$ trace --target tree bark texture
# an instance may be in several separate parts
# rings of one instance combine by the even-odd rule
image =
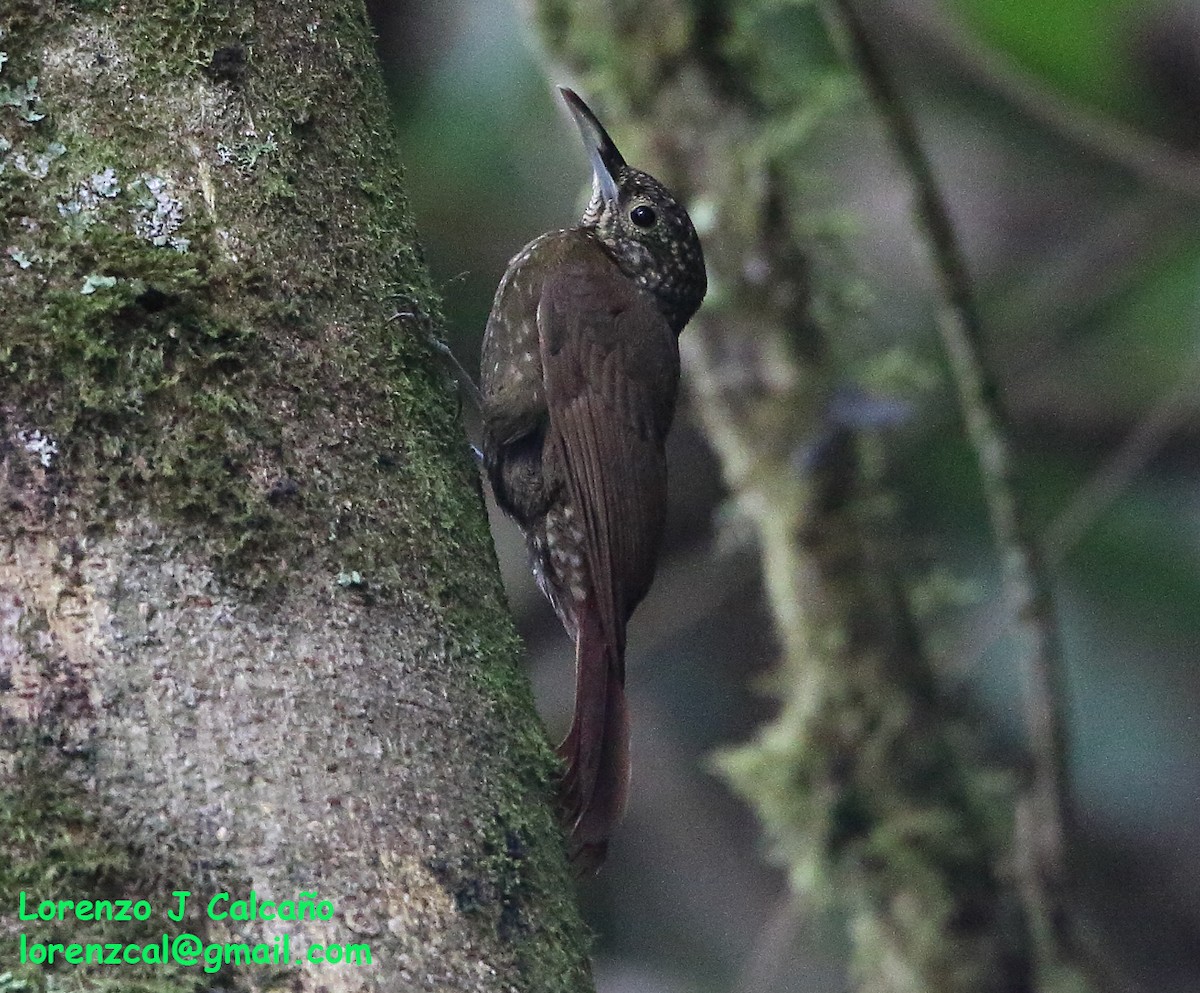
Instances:
[[[913,616],[914,587],[895,516],[898,494],[889,479],[886,443],[838,424],[835,393],[847,366],[837,335],[854,333],[858,290],[851,279],[821,267],[834,235],[813,206],[815,161],[805,157],[814,128],[836,125],[855,83],[838,64],[815,5],[762,2],[580,3],[539,0],[534,13],[550,54],[579,75],[579,87],[599,102],[629,160],[644,165],[684,196],[701,232],[713,289],[705,307],[680,341],[687,386],[740,511],[755,525],[781,647],[777,692],[781,711],[755,742],[724,757],[730,780],[754,804],[797,892],[834,898],[847,917],[854,969],[861,989],[881,993],[1012,993],[1090,988],[1067,950],[1031,925],[1031,909],[1023,901],[1014,817],[1018,777],[987,762],[977,720],[954,705],[939,688],[937,662]],[[641,123],[632,136],[621,131],[622,118]]]
[[[310,990],[590,990],[584,935],[547,798],[553,766],[520,665],[453,389],[428,345],[439,318],[403,196],[396,149],[361,1],[239,2],[0,0],[0,655],[0,974],[17,961],[18,940],[140,942],[191,930],[206,942],[267,942],[290,931],[292,964],[227,966],[220,976],[226,988]],[[148,924],[18,921],[19,892],[30,899],[147,898],[155,911]],[[202,907],[219,891],[247,899],[251,891],[276,902],[314,891],[336,908],[330,921],[246,922],[207,919]],[[208,989],[212,975],[177,965],[103,970],[126,988]],[[315,942],[370,945],[371,966],[304,963],[299,952]],[[164,920],[177,889],[194,893],[188,919],[177,925]],[[16,976],[44,986],[54,968],[18,965]]]

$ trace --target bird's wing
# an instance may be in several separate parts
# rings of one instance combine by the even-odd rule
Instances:
[[[546,415],[541,366],[538,360],[538,335],[535,316],[541,287],[531,273],[536,267],[531,255],[505,275],[486,326],[481,359],[480,390],[483,401],[484,427],[493,445],[507,445],[540,428]]]
[[[541,287],[536,273],[553,265],[555,242],[542,240],[527,247],[510,266],[502,280],[485,331],[481,360],[480,382],[483,460],[498,504],[527,529],[544,514],[553,496],[542,483],[542,445],[548,419],[540,358],[536,314]]]
[[[537,317],[549,420],[543,464],[547,476],[560,478],[582,533],[587,594],[577,608],[576,700],[572,728],[558,751],[568,764],[563,797],[572,830],[572,853],[578,865],[598,864],[607,845],[607,837],[623,812],[628,784],[628,724],[624,693],[625,624],[652,581],[666,505],[666,466],[664,444],[679,374],[676,338],[651,300],[605,259],[601,266],[565,262],[544,282]]]
[[[678,353],[675,337],[651,298],[608,263],[602,268],[567,262],[544,282],[537,313],[541,355],[550,427],[547,443],[552,446],[553,472],[562,476],[570,500],[581,517],[592,589],[608,635],[621,645],[627,617],[648,589],[654,570],[666,504],[666,467],[664,444],[678,380]]]

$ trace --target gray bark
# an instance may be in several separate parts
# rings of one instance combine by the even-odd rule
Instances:
[[[421,264],[361,3],[34,3],[0,2],[0,266],[0,913],[0,963],[16,963],[19,940],[140,942],[192,930],[205,942],[271,942],[289,932],[293,964],[226,968],[221,983],[242,990],[590,990],[585,941],[549,803],[552,762],[522,672],[452,387],[429,347],[438,307]],[[276,902],[314,891],[336,909],[332,919],[281,923],[210,920],[203,909],[216,892],[249,899],[251,890]],[[19,893],[29,900],[147,898],[154,912],[147,924],[17,920]],[[77,981],[190,990],[213,982],[201,969],[131,966],[76,971]],[[357,968],[301,961],[311,942],[370,945],[371,965]],[[185,922],[166,921],[176,889],[193,892]],[[28,963],[15,974],[44,987],[48,969]]]

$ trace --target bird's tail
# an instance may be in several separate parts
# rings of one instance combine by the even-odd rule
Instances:
[[[575,708],[571,729],[557,750],[567,766],[561,786],[561,803],[569,832],[569,851],[573,867],[581,874],[596,870],[604,859],[609,837],[625,810],[629,780],[629,725],[624,686],[623,646],[606,637],[599,613],[589,606],[582,611],[577,635]]]

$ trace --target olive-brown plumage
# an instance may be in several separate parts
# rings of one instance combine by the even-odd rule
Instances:
[[[563,809],[571,834],[572,858],[581,866],[597,866],[625,804],[628,780],[628,722],[624,691],[625,626],[653,579],[666,505],[665,441],[674,411],[679,369],[677,337],[704,297],[706,278],[701,247],[688,214],[659,182],[626,164],[600,123],[572,90],[561,90],[581,130],[594,166],[594,195],[579,225],[537,237],[512,259],[496,293],[484,338],[481,383],[484,463],[499,506],[517,521],[526,535],[536,579],[577,648],[575,719],[558,751],[567,764],[562,786]]]

